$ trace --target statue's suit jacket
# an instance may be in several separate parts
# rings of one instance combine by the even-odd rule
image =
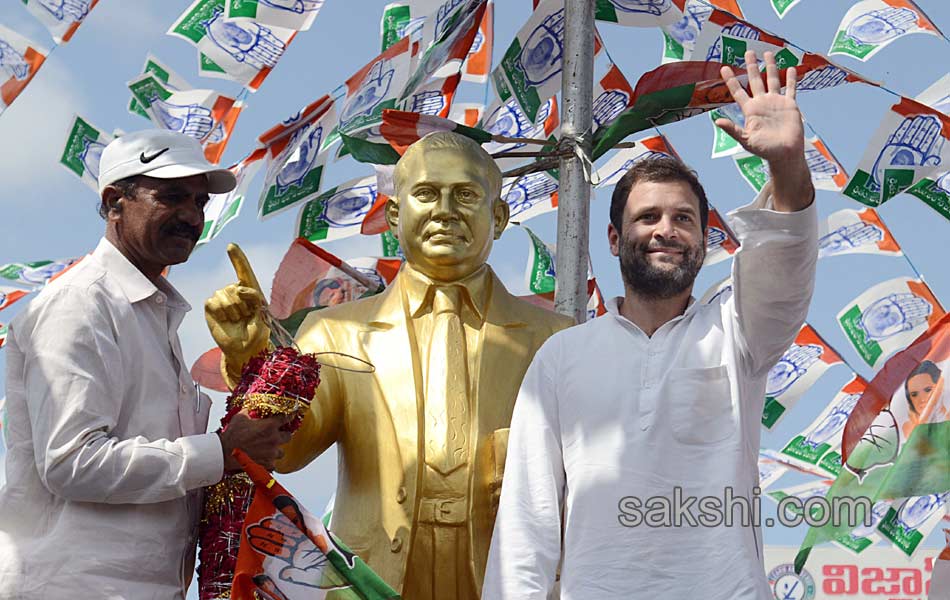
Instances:
[[[405,269],[378,295],[311,313],[300,327],[296,341],[303,352],[335,351],[359,357],[375,366],[374,373],[357,373],[324,367],[314,402],[286,450],[278,471],[298,471],[336,442],[339,454],[337,490],[330,529],[398,592],[403,588],[408,552],[412,545],[415,524],[418,520],[424,461],[424,363],[428,339],[411,343],[408,309],[405,305]],[[480,357],[473,373],[472,427],[468,490],[469,506],[468,521],[472,575],[480,592],[494,523],[490,484],[494,475],[495,452],[504,451],[491,441],[493,432],[508,428],[521,380],[536,351],[551,334],[573,324],[572,320],[512,296],[489,268],[491,293],[481,330]]]

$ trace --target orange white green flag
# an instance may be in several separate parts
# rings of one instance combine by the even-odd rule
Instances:
[[[254,496],[248,509],[242,531],[231,595],[232,600],[319,600],[331,597],[337,600],[379,600],[398,599],[399,595],[358,556],[352,553],[345,544],[329,531],[324,523],[310,513],[264,469],[238,449],[233,453],[254,485]]]
[[[912,554],[940,518],[950,496],[950,391],[944,386],[945,374],[950,368],[950,316],[943,315],[905,349],[889,360],[872,380],[852,411],[844,430],[841,452],[844,467],[829,492],[828,498],[866,499],[870,502],[893,500],[892,506],[876,529],[906,555]],[[864,521],[866,509],[861,502],[849,502],[850,518],[834,514],[827,524],[809,531],[796,560],[796,569],[801,570],[813,545],[847,535],[855,522]]]
[[[45,60],[49,52],[25,37],[5,27],[0,26],[0,114],[4,111],[16,98],[30,82]]]

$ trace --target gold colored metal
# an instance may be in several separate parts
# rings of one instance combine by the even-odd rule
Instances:
[[[284,472],[300,470],[335,443],[339,453],[338,483],[331,529],[407,600],[475,600],[480,595],[502,476],[510,419],[521,380],[534,353],[551,334],[572,324],[572,320],[513,297],[485,263],[493,243],[508,224],[508,205],[500,198],[501,174],[491,157],[473,141],[453,133],[430,134],[408,149],[395,169],[396,196],[386,208],[387,218],[408,260],[388,289],[378,295],[314,312],[301,324],[296,342],[302,352],[336,351],[352,354],[376,366],[374,373],[356,373],[326,368],[316,396],[277,469]],[[254,355],[253,349],[242,349],[235,357]],[[458,305],[445,310],[446,299]]]

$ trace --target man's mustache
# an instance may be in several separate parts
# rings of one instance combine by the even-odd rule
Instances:
[[[200,237],[202,230],[201,228],[194,227],[184,223],[179,223],[174,225],[170,226],[165,229],[165,233],[169,235],[175,235],[189,238],[196,242]]]

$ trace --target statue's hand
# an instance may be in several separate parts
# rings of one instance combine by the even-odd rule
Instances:
[[[489,442],[492,454],[492,476],[489,482],[489,488],[491,500],[492,515],[496,515],[499,506],[506,458],[509,435],[510,430],[507,428],[494,430],[490,436]]]
[[[230,380],[236,382],[243,366],[249,359],[267,347],[270,331],[264,320],[262,311],[265,301],[259,285],[246,257],[237,245],[229,244],[228,253],[238,278],[238,282],[227,286],[215,292],[205,303],[205,313],[207,324],[215,342],[221,349],[224,356],[224,366]]]

